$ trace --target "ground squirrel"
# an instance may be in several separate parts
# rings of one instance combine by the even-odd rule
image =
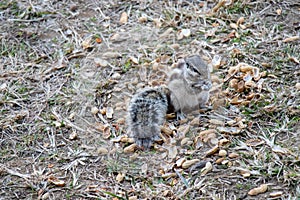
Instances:
[[[176,69],[173,69],[169,77],[168,87],[171,92],[171,102],[174,108],[175,112],[182,113],[186,114],[190,112],[198,109],[205,106],[209,98],[209,90],[211,89],[212,83],[211,85],[210,71],[206,63],[197,55],[193,55],[180,60],[177,65]]]
[[[178,113],[176,114],[185,114],[204,106],[207,102],[209,97],[209,90],[211,87],[210,73],[208,67],[198,55],[194,55],[185,58],[179,61],[176,68],[171,71],[169,78],[168,87],[163,86],[152,88],[148,88],[141,91],[134,95],[129,104],[127,121],[131,134],[138,146],[142,146],[146,148],[149,148],[155,140],[159,139],[160,131],[160,126],[164,124],[166,113],[172,110]]]

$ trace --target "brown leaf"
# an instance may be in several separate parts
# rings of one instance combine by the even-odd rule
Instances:
[[[120,19],[120,23],[122,24],[126,24],[128,21],[128,16],[126,12],[123,12],[121,15]]]
[[[259,194],[264,193],[268,190],[268,186],[267,184],[263,184],[259,186],[259,187],[251,189],[248,193],[248,195],[253,196],[255,196]]]
[[[134,143],[135,144],[132,144],[124,148],[124,153],[132,153],[136,150],[134,149],[137,149],[138,146]]]
[[[283,42],[290,42],[295,41],[300,39],[300,37],[298,36],[292,36],[294,37],[290,37],[283,40]]]
[[[103,147],[99,147],[97,150],[97,153],[100,154],[107,154],[108,152],[108,150],[107,149]]]
[[[48,177],[48,182],[49,182],[57,186],[61,187],[65,186],[65,182],[63,180],[59,180],[59,179],[53,176],[49,176],[51,177]]]
[[[209,172],[212,171],[213,166],[212,166],[211,162],[207,162],[204,168],[202,169],[201,170],[201,175],[205,175]]]
[[[111,135],[111,131],[110,126],[109,124],[106,124],[102,126],[102,136],[104,139],[108,139]]]
[[[281,191],[276,191],[274,192],[273,192],[269,194],[271,198],[272,197],[277,197],[282,196],[283,192]]]
[[[265,143],[266,142],[260,139],[250,139],[246,141],[246,145],[249,146],[253,147],[261,145]]]
[[[221,132],[222,133],[230,134],[235,135],[240,133],[241,131],[241,129],[240,128],[232,127],[217,127],[217,130]]]
[[[114,112],[112,107],[107,107],[106,110],[106,116],[108,119],[112,119],[113,118],[113,114]]]
[[[116,181],[120,183],[121,182],[124,180],[126,174],[124,173],[118,173],[117,178],[116,176]]]
[[[218,152],[219,148],[217,144],[216,146],[215,146],[206,152],[205,155],[206,157],[214,154],[217,152]]]
[[[185,160],[187,161],[183,162],[182,167],[184,169],[186,169],[190,167],[200,161],[199,159],[194,159],[190,160]]]

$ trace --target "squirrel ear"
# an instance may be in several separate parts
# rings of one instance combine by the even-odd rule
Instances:
[[[182,68],[184,67],[185,61],[184,59],[179,59],[177,63],[177,68],[183,69]]]

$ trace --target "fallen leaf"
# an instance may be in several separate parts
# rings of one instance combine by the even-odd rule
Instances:
[[[264,193],[268,190],[268,186],[267,184],[263,184],[259,186],[259,187],[251,189],[248,193],[248,195],[253,196],[255,196],[259,194]]]
[[[71,140],[75,140],[76,139],[78,135],[77,136],[77,132],[73,131],[69,136],[70,141]]]
[[[126,12],[123,12],[121,15],[120,19],[120,23],[122,24],[126,24],[128,21],[128,16]]]
[[[132,144],[124,148],[124,153],[133,153],[138,146],[134,143],[135,144]]]
[[[248,146],[255,147],[261,145],[265,143],[266,142],[260,139],[250,139],[246,141],[246,145]]]
[[[108,139],[111,135],[111,131],[110,126],[109,124],[104,124],[106,125],[102,125],[102,136],[104,139]]]
[[[112,107],[107,107],[106,110],[106,116],[108,119],[112,119],[113,118],[113,114],[114,112]]]
[[[182,163],[182,168],[185,169],[189,168],[190,167],[200,161],[199,159],[194,159],[190,160],[186,160],[186,161]]]
[[[98,37],[95,39],[96,43],[100,44],[101,42],[102,44],[102,39]]]
[[[281,9],[277,9],[276,11],[277,15],[281,15],[282,11]]]
[[[91,109],[91,113],[94,115],[96,115],[99,111],[100,110],[96,107],[92,107]]]
[[[53,176],[49,176],[51,177],[48,177],[48,182],[49,182],[57,186],[61,187],[65,186],[65,182],[63,180],[59,180],[59,179]]]
[[[117,178],[116,176],[116,181],[120,183],[121,182],[124,180],[126,174],[122,172],[123,173],[118,173]]]
[[[217,144],[216,146],[215,146],[206,152],[205,155],[206,157],[214,154],[217,152],[218,152],[219,148]]]
[[[232,127],[217,127],[217,130],[222,133],[230,134],[235,135],[240,133],[241,131],[241,129],[240,128]]]
[[[207,162],[204,168],[201,169],[201,175],[206,175],[208,172],[212,171],[213,165],[212,166],[211,162]]]
[[[295,41],[300,39],[300,37],[298,36],[292,36],[294,37],[290,37],[283,40],[283,42],[290,42]]]
[[[227,155],[227,151],[222,149],[222,150],[219,151],[219,156],[221,157],[225,157]]]
[[[88,38],[86,39],[82,42],[82,45],[83,49],[88,49],[94,46],[92,45],[91,41],[91,38]]]
[[[107,67],[109,65],[108,61],[105,60],[100,58],[95,58],[94,61],[95,62],[97,66],[103,67]]]
[[[181,158],[176,161],[176,167],[181,167],[184,162],[186,161],[185,157]]]
[[[100,154],[107,154],[108,152],[108,150],[107,149],[103,147],[99,147],[97,150],[97,153]]]
[[[174,145],[168,145],[166,148],[168,152],[168,158],[173,159],[177,156],[178,152],[177,147]]]
[[[231,153],[227,156],[230,158],[235,158],[239,157],[239,154],[232,152],[234,153]]]
[[[277,191],[270,193],[269,196],[272,197],[277,197],[282,196],[283,192],[281,191]]]

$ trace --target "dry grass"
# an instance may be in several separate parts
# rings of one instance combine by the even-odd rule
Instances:
[[[295,1],[237,1],[216,7],[216,1],[80,1],[73,3],[66,1],[27,1],[1,0],[0,5],[0,113],[0,199],[182,199],[300,199],[300,138],[300,92],[299,88],[300,76],[299,24],[300,4]],[[165,83],[166,75],[163,71],[169,68],[179,57],[199,52],[210,64],[219,55],[223,60],[214,70],[216,91],[211,94],[213,110],[201,113],[200,123],[190,120],[179,125],[175,120],[168,120],[166,127],[175,126],[178,134],[150,151],[127,154],[122,151],[131,143],[116,142],[119,137],[126,134],[125,114],[127,102],[138,88]],[[242,62],[256,67],[265,74],[262,87],[238,91],[228,86],[233,77],[228,77],[229,66],[235,66]],[[229,143],[220,147],[230,153],[237,153],[238,158],[225,157],[226,162],[217,165],[218,153],[206,156],[205,153],[213,147],[213,142],[228,139]],[[199,160],[198,164],[184,170],[174,164],[181,158]],[[197,141],[200,132],[207,129],[216,129],[212,142]],[[229,127],[232,120],[246,126],[239,127],[239,134],[235,135],[223,133],[223,127]],[[268,184],[268,191],[257,196],[247,196],[249,190],[262,184]],[[108,118],[100,112],[94,115],[91,111],[94,107],[101,110],[112,108],[114,112],[113,119]],[[245,102],[251,93],[257,95],[247,103],[232,104],[233,97],[238,97],[241,102]],[[202,173],[203,163],[211,162],[213,169],[207,173]],[[181,39],[178,35],[182,29],[189,29],[192,33]],[[118,22],[123,11],[129,16],[126,24]],[[270,197],[271,192],[283,192],[279,197]],[[187,144],[180,144],[185,136]],[[171,145],[172,141],[177,142],[175,147]]]

